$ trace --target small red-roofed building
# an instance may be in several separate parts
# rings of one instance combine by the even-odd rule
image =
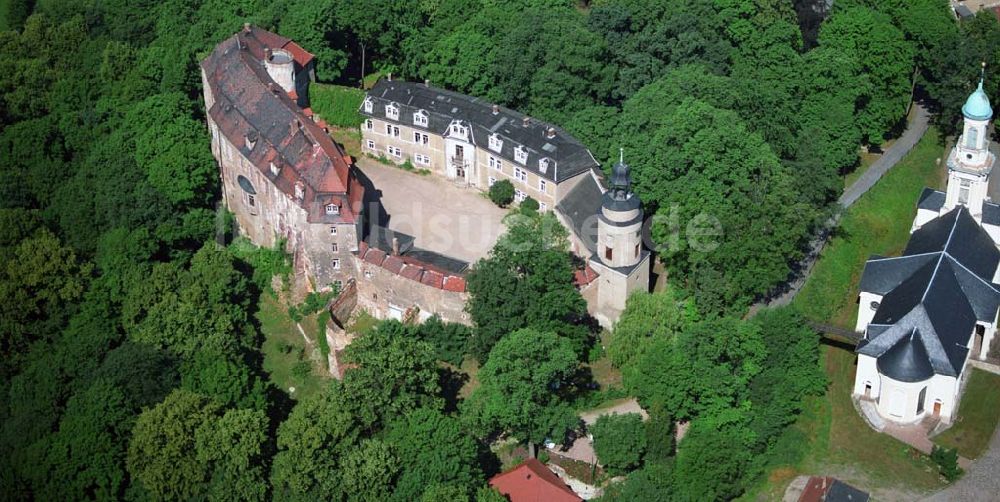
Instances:
[[[489,481],[489,485],[508,497],[511,502],[580,502],[584,500],[575,493],[555,474],[543,464],[535,458],[530,458],[513,469],[497,475]]]

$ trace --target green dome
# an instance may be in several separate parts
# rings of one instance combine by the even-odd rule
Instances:
[[[981,80],[976,90],[971,94],[962,108],[963,115],[969,119],[978,120],[988,120],[992,117],[993,113],[988,97],[983,89],[983,82]]]

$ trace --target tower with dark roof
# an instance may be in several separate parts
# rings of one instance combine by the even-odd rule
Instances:
[[[598,222],[598,235],[595,253],[591,258],[591,266],[600,276],[597,319],[610,326],[624,308],[627,296],[637,289],[648,290],[649,270],[649,254],[642,246],[643,211],[640,198],[632,191],[630,169],[623,159],[623,154],[618,163],[613,166],[607,189],[603,195]]]

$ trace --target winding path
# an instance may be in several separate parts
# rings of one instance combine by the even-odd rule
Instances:
[[[755,304],[750,310],[751,315],[766,305],[771,307],[787,305],[797,294],[805,283],[828,240],[830,233],[839,224],[840,214],[852,205],[871,188],[916,145],[928,129],[930,114],[922,104],[916,103],[914,114],[900,138],[853,183],[845,189],[838,201],[839,211],[822,225],[811,240],[806,254],[794,268],[799,272],[781,287],[767,300]]]

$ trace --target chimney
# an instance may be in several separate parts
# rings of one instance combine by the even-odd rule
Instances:
[[[430,87],[430,79],[425,79],[424,81],[425,87]]]
[[[273,54],[271,48],[265,48],[264,51],[265,59],[270,60],[272,59]]]
[[[395,256],[399,256],[400,252],[399,247],[399,240],[397,237],[393,237],[392,240],[391,244],[392,248],[392,255]]]
[[[390,71],[387,75],[387,80],[391,82],[392,80],[392,74]]]
[[[554,138],[556,135],[556,131],[553,127],[549,127],[546,132],[546,137],[550,139]]]
[[[492,113],[495,115],[499,114],[500,109],[499,105],[495,104],[493,104],[492,107]]]
[[[526,128],[529,127],[530,123],[530,117],[526,116],[524,118],[523,116],[523,121],[522,125]]]

